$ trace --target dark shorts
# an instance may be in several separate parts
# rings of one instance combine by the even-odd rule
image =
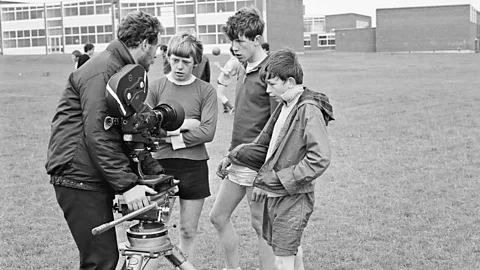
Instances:
[[[295,256],[301,243],[301,238],[304,230],[313,211],[314,205],[314,192],[302,194],[296,194],[291,196],[275,197],[268,197],[265,202],[263,220],[263,237],[272,248],[276,256]]]
[[[164,168],[166,174],[173,175],[175,179],[180,180],[179,185],[178,183],[179,191],[177,194],[181,199],[192,200],[205,198],[210,196],[209,179],[207,160],[170,159],[158,159],[159,164]]]

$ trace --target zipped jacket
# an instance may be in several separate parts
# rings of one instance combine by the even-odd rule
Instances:
[[[304,88],[304,91],[292,111],[287,118],[284,125],[281,129],[272,155],[269,159],[265,160],[274,126],[284,104],[279,105],[257,138],[252,143],[242,144],[233,149],[229,154],[229,158],[233,164],[245,166],[257,171],[258,174],[254,182],[254,186],[279,195],[290,195],[314,191],[315,180],[324,173],[330,164],[331,154],[326,128],[328,122],[334,120],[332,107],[328,98],[323,94]]]
[[[105,50],[85,63],[82,67],[71,73],[51,124],[51,135],[48,147],[46,167],[47,172],[51,177],[51,183],[55,185],[94,191],[108,191],[118,193],[122,193],[135,185],[138,178],[132,169],[133,162],[125,153],[122,133],[119,126],[114,126],[106,131],[104,127],[104,120],[108,113],[105,90],[108,80],[124,66],[136,63],[125,45],[120,40],[113,40]],[[162,169],[154,164],[153,159],[149,156],[144,167],[148,174],[159,174]],[[145,166],[152,166],[146,169]]]

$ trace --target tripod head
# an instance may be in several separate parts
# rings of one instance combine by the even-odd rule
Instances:
[[[101,225],[92,229],[92,235],[98,235],[126,221],[138,220],[139,224],[150,223],[156,224],[156,227],[166,227],[166,223],[169,221],[171,214],[171,208],[173,205],[173,201],[168,193],[173,190],[177,184],[174,180],[173,176],[167,175],[160,175],[162,176],[155,179],[139,180],[139,184],[149,186],[158,193],[149,197],[151,204],[149,205],[134,211],[129,210],[122,196],[119,196],[114,210],[115,210],[122,214],[121,218],[112,221]]]
[[[150,151],[155,149],[162,136],[163,131],[174,131],[181,127],[183,123],[185,115],[183,107],[177,102],[173,100],[167,100],[152,109],[145,101],[148,91],[148,84],[147,73],[141,65],[135,64],[128,64],[110,78],[107,84],[106,91],[106,97],[109,116],[104,119],[104,129],[107,130],[115,126],[120,126],[123,137],[128,154],[133,161],[137,162],[137,166],[138,174],[141,179],[146,179],[149,177],[143,173],[141,165]]]

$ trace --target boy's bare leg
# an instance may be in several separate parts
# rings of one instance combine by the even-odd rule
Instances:
[[[195,265],[196,249],[196,239],[199,220],[204,203],[204,199],[192,200],[188,200],[180,199],[180,224],[179,228],[180,236],[180,243],[179,247],[187,256],[188,261]]]
[[[238,251],[239,239],[237,234],[231,221],[231,216],[233,212],[245,195],[246,189],[245,187],[232,182],[225,178],[222,182],[212,209],[210,213],[210,219],[219,234],[220,242],[224,255],[225,263],[225,267],[228,269],[237,269],[239,266],[239,260]]]
[[[275,257],[272,249],[267,243],[262,234],[263,214],[264,205],[264,201],[260,202],[252,202],[252,193],[253,187],[247,187],[247,196],[249,203],[251,214],[251,219],[252,225],[257,235],[258,242],[259,256],[260,270],[270,270],[275,269]]]
[[[299,246],[298,249],[296,257],[295,255],[294,265],[294,269],[297,270],[304,270],[303,257],[303,251],[302,246]]]
[[[275,262],[276,270],[294,270],[294,266],[295,258],[297,256],[275,256]]]

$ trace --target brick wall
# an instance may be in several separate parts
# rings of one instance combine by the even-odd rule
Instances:
[[[270,50],[272,51],[277,50],[285,46],[293,49],[298,52],[304,52],[303,35],[303,0],[266,0],[266,6],[267,16],[266,20],[267,24],[267,41],[270,45]]]
[[[455,50],[475,50],[476,25],[470,21],[470,5],[457,5],[454,6],[418,7],[406,8],[384,9],[377,9],[376,16],[376,51],[381,52],[410,51],[432,51]]]
[[[336,45],[335,50],[338,52],[376,52],[375,43],[376,37],[375,28],[365,28],[363,29],[347,29],[335,30],[335,43]]]

